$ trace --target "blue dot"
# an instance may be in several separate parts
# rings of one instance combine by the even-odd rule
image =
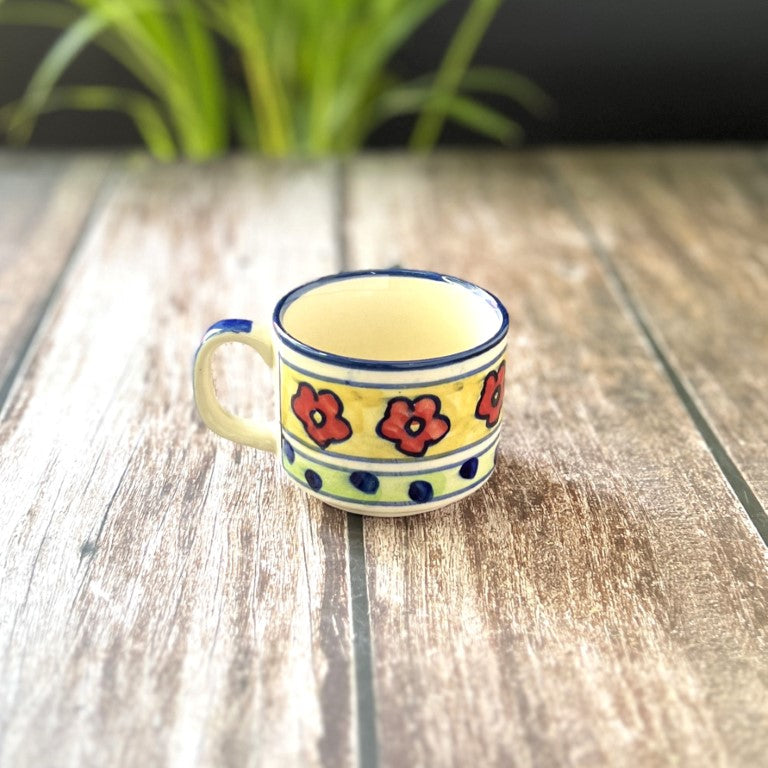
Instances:
[[[475,477],[478,469],[478,460],[476,457],[468,460],[461,465],[459,472],[460,476],[465,479],[471,479]]]
[[[309,486],[314,490],[319,490],[322,486],[322,480],[318,473],[308,468],[305,473],[305,478]]]
[[[375,494],[379,487],[379,480],[375,475],[369,472],[361,471],[356,471],[350,474],[350,481],[352,485],[360,491],[367,494]]]
[[[409,489],[409,496],[412,501],[419,503],[425,503],[431,500],[434,494],[432,485],[426,481],[419,480],[411,483]]]
[[[287,441],[283,441],[283,448],[284,454],[289,463],[293,463],[295,459],[295,452],[292,446]]]

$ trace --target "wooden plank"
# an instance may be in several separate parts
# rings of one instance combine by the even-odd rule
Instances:
[[[768,172],[751,149],[718,150],[558,153],[553,160],[603,249],[613,263],[666,357],[671,361],[697,405],[765,510],[768,506],[768,274]]]
[[[0,310],[3,320],[0,330],[0,391],[8,387],[9,379],[34,330],[45,303],[75,244],[107,171],[109,158],[102,155],[83,155],[71,156],[0,152]]]
[[[4,498],[0,546],[3,557],[0,638],[3,683],[0,687],[0,763],[17,766],[270,765],[350,765],[355,742],[345,516],[314,502],[279,477],[275,458],[219,440],[198,422],[191,399],[191,355],[205,327],[218,318],[243,316],[266,322],[275,299],[289,287],[335,268],[334,175],[332,167],[263,164],[249,160],[228,160],[202,167],[150,167],[134,169],[118,180],[103,214],[95,221],[36,345],[24,380],[12,397],[0,428],[0,483]],[[268,412],[271,393],[268,377],[254,356],[230,356],[225,377],[226,401]]]
[[[510,309],[511,327],[507,368],[506,422],[497,473],[482,491],[450,509],[403,520],[365,520],[374,684],[382,765],[649,766],[753,766],[763,761],[768,744],[768,565],[765,548],[706,448],[641,334],[568,211],[540,155],[506,156],[491,152],[416,160],[387,155],[354,163],[348,188],[350,262],[360,269],[394,263],[463,275],[496,291]]]

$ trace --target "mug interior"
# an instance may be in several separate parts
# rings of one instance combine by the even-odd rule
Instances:
[[[277,309],[275,321],[288,335],[301,344],[329,354],[369,361],[413,361],[457,355],[477,348],[493,340],[506,330],[506,313],[497,299],[485,290],[459,279],[430,273],[373,273],[326,278],[289,294]]]

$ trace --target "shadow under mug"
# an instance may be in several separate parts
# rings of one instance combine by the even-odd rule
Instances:
[[[461,499],[479,488],[493,472],[501,425],[508,313],[499,300],[486,290],[456,277],[414,270],[373,270],[337,274],[316,280],[289,292],[275,306],[272,328],[253,326],[250,320],[230,319],[215,323],[203,337],[194,360],[194,396],[200,416],[211,430],[236,442],[281,454],[283,468],[291,479],[309,493],[331,505],[351,512],[380,516],[407,515],[435,509]],[[275,373],[279,419],[274,423],[260,423],[231,414],[221,406],[215,395],[211,362],[215,349],[227,342],[241,342],[255,349]]]

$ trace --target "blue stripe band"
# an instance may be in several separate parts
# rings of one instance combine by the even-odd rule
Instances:
[[[394,384],[369,383],[337,378],[319,374],[296,365],[282,357],[280,359],[281,363],[296,372],[319,380],[354,387],[397,390],[416,389],[436,386],[449,383],[472,376],[491,368],[506,355],[506,346],[495,358],[484,365],[470,371],[450,377],[436,380],[409,384],[400,383]]]
[[[426,468],[416,469],[409,471],[376,471],[376,475],[387,476],[400,476],[405,477],[413,475],[422,475],[454,468],[463,465],[466,460],[462,460],[443,465]],[[314,456],[296,448],[295,446],[291,446],[296,454],[311,463],[341,472],[345,472],[354,471],[349,468],[340,466],[316,459]],[[499,440],[492,440],[481,455],[495,448]],[[358,461],[353,457],[345,457],[352,461]],[[380,463],[386,463],[385,459]],[[462,451],[467,449],[461,448]]]
[[[394,459],[378,458],[366,458],[325,450],[324,449],[322,455],[345,459],[365,463],[385,463],[400,464],[415,463],[413,458]],[[462,446],[452,451],[439,454],[435,454],[425,459],[423,456],[420,460],[433,460],[447,457],[472,448],[481,444],[486,441],[491,441],[491,436],[499,432],[502,423],[500,420],[495,427],[481,439]],[[298,444],[313,450],[317,447],[309,444],[301,438],[283,427],[282,431],[285,436],[289,437]],[[310,460],[315,461],[314,457]]]

